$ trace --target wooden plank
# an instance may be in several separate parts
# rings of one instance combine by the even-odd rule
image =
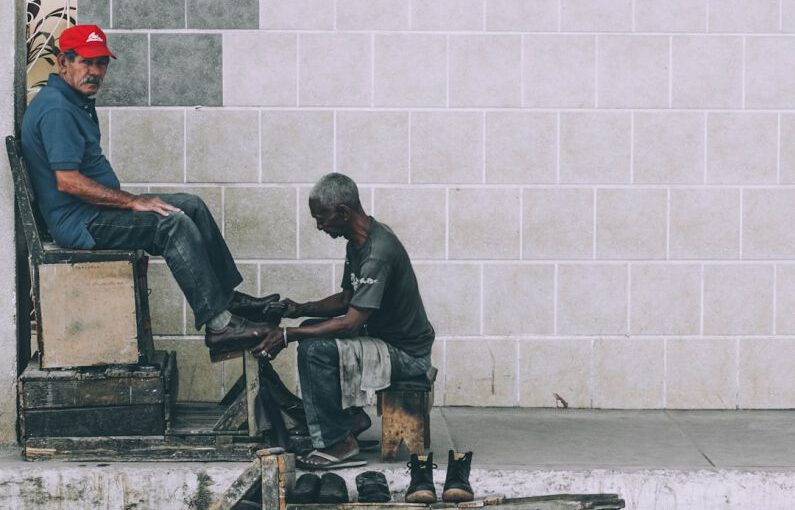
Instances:
[[[127,261],[69,264],[43,264],[38,267],[41,316],[39,318],[39,330],[42,346],[42,368],[46,368],[103,365],[114,363],[137,363],[139,354],[138,347],[133,271],[132,263]]]
[[[24,410],[25,430],[27,437],[73,437],[128,435],[162,435],[165,431],[165,427],[162,404],[143,405],[37,410]]]
[[[109,406],[155,404],[163,404],[165,396],[165,390],[159,373],[150,378],[110,378],[94,380],[62,380],[54,379],[42,381],[21,381],[22,393],[21,405],[25,410],[40,409],[51,409],[96,406]]]
[[[229,405],[213,427],[214,431],[237,431],[244,427],[248,421],[249,417],[248,410],[248,394],[241,392],[233,403]]]
[[[424,451],[426,436],[425,430],[426,426],[425,419],[428,415],[427,406],[427,393],[423,391],[403,391],[385,390],[380,393],[380,405],[382,420],[382,439],[381,458],[385,461],[391,461],[396,459],[401,442],[405,442],[409,452],[422,455]]]
[[[237,400],[239,395],[243,393],[245,389],[245,375],[240,375],[234,384],[222,399],[219,404],[223,406],[228,406]]]
[[[243,355],[244,365],[244,374],[246,382],[246,388],[245,393],[247,405],[247,416],[249,436],[253,437],[257,436],[262,432],[258,429],[257,416],[258,397],[260,389],[258,371],[258,361],[247,349]]]
[[[24,441],[23,456],[28,460],[57,460],[83,462],[104,461],[159,461],[242,462],[251,461],[255,456],[255,452],[266,445],[259,443],[245,443],[217,444],[214,436],[196,436],[187,438],[171,437],[127,437],[53,438],[31,438]]]
[[[286,454],[282,448],[272,448],[256,452],[260,459],[262,468],[261,474],[262,486],[262,508],[270,510],[286,510],[288,494],[292,491],[295,483],[295,457],[291,454]]]
[[[249,464],[233,483],[210,505],[209,510],[231,510],[249,495],[257,491],[262,482],[261,463],[259,457]]]
[[[355,503],[333,504],[322,504],[318,503],[308,504],[302,504],[288,503],[285,510],[388,510],[392,509],[399,510],[406,510],[414,508],[435,508],[436,506],[429,507],[423,504],[391,502],[389,503]],[[437,507],[441,508],[456,508],[455,505],[445,504]]]

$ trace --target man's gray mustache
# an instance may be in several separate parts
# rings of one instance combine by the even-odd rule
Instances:
[[[87,84],[101,85],[102,80],[100,78],[93,76],[87,76],[80,81],[80,85]]]

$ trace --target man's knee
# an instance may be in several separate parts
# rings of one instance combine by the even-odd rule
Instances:
[[[302,340],[298,342],[297,352],[299,363],[306,361],[338,362],[338,353],[335,339],[319,338]]]
[[[163,197],[163,200],[181,209],[186,215],[193,217],[197,214],[204,213],[209,213],[209,209],[203,200],[199,196],[187,193],[175,193]]]

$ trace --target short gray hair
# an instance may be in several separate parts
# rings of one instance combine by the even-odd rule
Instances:
[[[315,199],[319,201],[321,207],[327,210],[332,210],[341,205],[345,205],[356,211],[362,210],[357,184],[348,176],[336,172],[324,175],[313,187],[309,195],[309,199]]]

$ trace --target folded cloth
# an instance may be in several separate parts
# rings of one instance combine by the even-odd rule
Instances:
[[[371,403],[375,392],[386,388],[390,385],[391,373],[391,363],[390,354],[386,343],[381,339],[361,336],[348,339],[336,339],[339,355],[341,398],[342,408],[362,407]]]

